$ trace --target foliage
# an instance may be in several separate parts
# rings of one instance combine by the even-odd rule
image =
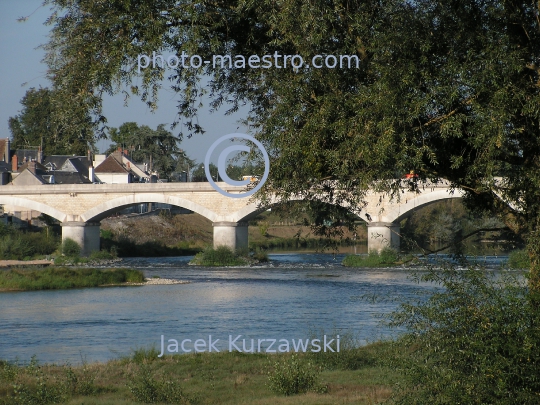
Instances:
[[[98,394],[99,390],[95,383],[96,376],[94,372],[93,373],[86,361],[83,361],[82,368],[81,370],[74,370],[70,365],[66,365],[65,369],[66,381],[70,392],[74,395],[90,396]]]
[[[53,91],[47,88],[30,88],[21,101],[23,108],[19,115],[9,118],[9,126],[13,140],[12,149],[25,149],[30,148],[34,149],[43,144],[43,153],[47,155],[62,154],[69,154],[86,155],[87,150],[94,146],[94,136],[89,116],[87,111],[83,112],[77,119],[69,123],[64,122],[53,99]]]
[[[155,109],[159,89],[166,77],[179,98],[178,117],[188,135],[205,132],[195,119],[202,95],[210,93],[212,110],[229,103],[229,111],[235,111],[246,102],[251,107],[247,122],[270,153],[272,174],[265,186],[267,196],[276,193],[284,200],[299,194],[310,199],[360,208],[369,187],[395,193],[400,188],[410,187],[421,192],[424,180],[445,178],[467,192],[467,202],[494,211],[516,233],[527,233],[528,249],[540,287],[540,178],[538,174],[540,105],[538,58],[540,54],[539,4],[529,1],[478,1],[442,2],[431,0],[410,2],[398,0],[337,2],[265,1],[202,2],[198,7],[170,0],[109,3],[63,0],[50,0],[53,6],[51,41],[46,45],[48,70],[59,98],[73,103],[76,110],[93,111],[95,123],[103,125],[102,94],[129,90]],[[210,61],[216,55],[302,55],[308,65],[314,55],[352,55],[360,63],[352,68],[274,67],[268,69],[230,68],[205,63],[199,68],[178,66],[170,71],[158,66],[137,70],[137,59],[140,54],[151,55],[155,52],[181,56],[182,50]],[[414,168],[420,177],[404,182],[396,179]],[[210,76],[207,89],[199,85]]]
[[[395,404],[537,404],[540,390],[540,379],[538,373],[540,362],[539,308],[536,293],[525,286],[525,279],[515,273],[495,273],[476,267],[457,269],[446,265],[415,276],[417,282],[433,282],[436,289],[429,298],[421,297],[415,302],[404,304],[400,310],[391,316],[391,325],[406,328],[409,332],[396,344],[395,361],[390,361],[390,366],[400,370],[405,377],[395,398]]]
[[[240,252],[232,250],[232,249],[226,246],[219,246],[216,248],[208,247],[196,255],[190,263],[191,264],[206,266],[233,266],[249,264],[248,258]]]
[[[395,370],[367,362],[353,369],[338,366],[329,371],[322,371],[319,378],[328,384],[328,393],[321,395],[311,392],[306,395],[293,398],[274,393],[268,389],[269,356],[262,354],[248,354],[236,352],[204,353],[157,357],[159,351],[138,349],[129,358],[113,359],[103,363],[84,363],[77,365],[38,365],[35,360],[28,365],[0,361],[0,405],[23,405],[16,402],[13,385],[30,393],[35,392],[40,381],[35,375],[36,368],[40,368],[48,385],[57,387],[64,395],[67,404],[119,404],[137,402],[128,386],[135,386],[143,395],[168,380],[177,385],[170,391],[180,390],[190,404],[249,404],[257,402],[280,405],[295,403],[333,403],[363,405],[372,405],[388,398],[398,376]],[[358,348],[356,353],[360,359],[367,358],[379,359],[385,357],[388,344],[376,344]],[[271,363],[278,361],[290,362],[291,353],[280,353],[271,356]],[[2,368],[3,364],[9,364],[11,378],[3,379]],[[304,366],[310,359],[316,370],[319,363],[305,355],[299,355]],[[146,377],[142,373],[141,364],[147,369]]]
[[[268,222],[259,222],[258,224],[258,228],[261,235],[262,236],[268,236],[268,230],[269,226]]]
[[[12,400],[15,405],[43,405],[61,403],[66,401],[68,397],[67,386],[60,381],[53,377],[48,376],[39,364],[35,356],[33,356],[31,362],[25,369],[21,370],[17,373],[17,378],[13,387],[13,396]],[[24,373],[28,379],[33,380],[33,384],[26,384],[18,380]]]
[[[60,243],[59,236],[49,233],[45,230],[39,232],[23,231],[8,225],[0,224],[0,260],[25,260],[38,256],[49,255],[56,251]]]
[[[486,240],[494,240],[501,239],[522,244],[505,226],[502,222],[489,212],[478,210],[469,210],[460,199],[453,199],[439,201],[415,211],[407,218],[401,221],[401,246],[409,249],[416,250],[420,247],[424,250],[439,247],[443,245],[449,245],[452,250],[457,253],[462,252],[464,242],[470,243],[472,238],[477,241],[481,239]],[[463,241],[464,236],[474,234],[469,238]],[[476,230],[487,230],[473,234]]]
[[[189,403],[189,399],[183,392],[178,381],[164,380],[160,381],[156,380],[147,364],[140,364],[137,371],[132,374],[128,383],[129,389],[136,401],[146,403],[158,403],[163,402],[177,404]]]
[[[62,242],[62,253],[67,256],[70,257],[77,257],[80,255],[81,251],[81,247],[77,242],[70,238],[65,238]]]
[[[131,283],[140,283],[144,282],[144,276],[142,272],[138,270],[128,269],[118,269],[104,270],[88,268],[81,269],[61,267],[48,267],[50,268],[36,270],[26,269],[13,269],[0,272],[0,288],[11,290],[37,290],[60,289],[91,287],[95,287],[105,285]]]
[[[192,181],[195,182],[207,182],[208,180],[205,172],[204,165],[203,163],[196,165],[192,173]],[[218,174],[218,169],[216,165],[212,163],[210,163],[209,169],[210,173],[215,181],[216,181]]]
[[[298,354],[292,354],[289,358],[285,358],[275,361],[273,365],[273,369],[269,372],[269,387],[273,392],[287,396],[304,393],[311,391],[322,393],[326,392],[327,387],[319,384],[318,379],[320,371],[313,367],[310,362],[304,362],[300,360]]]
[[[347,255],[343,260],[342,264],[347,267],[386,267],[399,265],[399,256],[397,252],[393,249],[389,248],[385,248],[380,251],[374,250],[370,251],[367,256],[365,255]]]
[[[340,336],[340,350],[333,352],[329,351],[307,352],[308,357],[315,366],[319,366],[323,370],[357,370],[367,366],[373,366],[378,364],[378,360],[371,349],[375,348],[378,356],[384,352],[379,348],[385,345],[382,342],[370,348],[362,347],[360,343],[351,333],[338,331],[331,333],[326,333],[322,330],[317,336],[327,335],[334,337]]]
[[[171,132],[166,130],[164,124],[158,125],[156,130],[153,130],[149,127],[145,125],[139,126],[134,122],[127,122],[122,124],[119,128],[109,128],[109,137],[115,143],[111,145],[107,153],[112,153],[118,149],[127,150],[134,161],[147,163],[149,172],[157,172],[161,178],[168,178],[173,171],[177,169],[178,165],[182,163],[191,162],[182,150],[180,150],[178,144],[181,140],[174,136]]]
[[[110,260],[116,258],[114,249],[110,252],[105,250],[102,250],[98,251],[94,251],[90,253],[89,260],[91,261]]]
[[[516,250],[509,253],[508,267],[516,269],[528,269],[530,266],[530,260],[527,251],[523,250]]]

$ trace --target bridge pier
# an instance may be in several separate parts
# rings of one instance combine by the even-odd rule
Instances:
[[[240,249],[248,247],[248,222],[213,222],[213,244],[214,248],[221,246],[226,246],[234,250]]]
[[[62,228],[62,240],[69,238],[78,243],[81,247],[81,255],[88,256],[93,251],[100,251],[100,222],[67,221],[61,224]]]
[[[380,252],[383,248],[388,247],[399,250],[400,244],[400,235],[399,237],[400,227],[399,223],[381,222],[371,222],[367,224],[368,236],[368,251],[376,250]]]

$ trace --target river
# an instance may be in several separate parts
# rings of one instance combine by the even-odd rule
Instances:
[[[164,285],[149,285],[137,287],[111,287],[50,291],[0,293],[0,359],[27,363],[33,354],[42,362],[59,364],[103,361],[132,353],[133,349],[154,347],[159,350],[161,336],[178,340],[219,339],[224,349],[229,337],[241,335],[241,339],[302,339],[349,334],[354,336],[360,344],[392,336],[400,332],[381,325],[381,317],[396,309],[399,301],[411,298],[419,291],[430,292],[431,285],[418,285],[408,278],[409,271],[401,268],[383,269],[350,269],[340,265],[345,254],[297,253],[269,254],[271,263],[247,268],[204,268],[188,266],[189,257],[163,258],[125,258],[121,266],[142,269],[146,276],[186,280],[188,284]],[[497,266],[504,257],[487,257],[489,266]],[[379,297],[374,302],[369,296]]]

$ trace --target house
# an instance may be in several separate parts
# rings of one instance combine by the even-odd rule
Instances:
[[[136,182],[149,182],[151,176],[131,160],[127,155],[127,151],[123,151],[120,149],[105,158],[97,154],[94,164],[96,164],[94,172],[97,181],[109,184],[124,184]]]
[[[48,170],[51,168],[38,162],[34,161],[25,163],[17,169],[18,174],[13,179],[11,184],[16,185],[29,186],[33,185],[38,186],[46,184],[92,184],[89,178],[89,173],[87,168],[77,159],[66,159],[67,163],[66,168],[71,170]],[[78,171],[70,160],[77,161]]]

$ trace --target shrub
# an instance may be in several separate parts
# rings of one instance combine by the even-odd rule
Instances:
[[[474,266],[461,271],[448,265],[414,277],[417,281],[435,283],[439,288],[427,299],[403,305],[401,310],[391,315],[392,325],[406,328],[410,331],[397,343],[395,360],[392,365],[403,372],[405,381],[393,399],[396,404],[512,404],[519,405],[538,404],[538,394],[540,390],[540,333],[540,309],[537,295],[528,290],[523,279],[513,274],[495,274]]]
[[[24,370],[25,377],[24,381],[17,381],[13,386],[14,394],[9,403],[15,405],[37,405],[58,404],[66,401],[68,397],[67,387],[65,383],[49,376],[43,372],[34,355],[30,364]]]
[[[127,282],[136,283],[142,283],[144,280],[144,275],[141,271],[133,269],[118,269],[104,270],[88,268],[79,269],[62,267],[51,267],[39,270],[13,269],[0,272],[0,288],[23,290],[37,290],[94,287],[101,285],[119,284]]]
[[[379,253],[379,260],[381,264],[395,264],[398,260],[398,254],[394,249],[390,248],[383,248]]]
[[[517,269],[526,269],[530,268],[530,260],[528,254],[526,250],[518,250],[516,251],[512,251],[509,256],[508,264],[510,268]]]
[[[318,380],[319,372],[310,362],[303,363],[299,359],[298,354],[294,354],[289,357],[285,357],[280,362],[279,360],[274,363],[273,370],[269,372],[269,387],[275,393],[288,396],[296,394],[304,393],[308,391],[326,392],[327,388],[319,384]]]
[[[157,403],[162,402],[178,404],[189,403],[189,398],[185,395],[184,395],[180,386],[179,383],[168,380],[159,381],[155,379],[148,365],[142,364],[138,367],[137,371],[130,376],[127,386],[134,397],[136,401],[146,403]]]
[[[215,249],[210,247],[199,253],[195,256],[191,263],[198,265],[209,266],[226,266],[243,265],[248,263],[248,259],[243,257],[238,253],[226,246],[220,246]]]
[[[325,334],[331,339],[340,334],[340,350],[333,352],[326,352],[322,351],[316,352],[308,352],[307,355],[315,364],[326,370],[356,370],[362,367],[374,365],[376,362],[369,352],[360,347],[359,341],[350,333],[344,333],[335,332],[335,333]],[[318,336],[325,335],[324,331],[321,331]],[[317,338],[314,334],[312,338]]]
[[[90,261],[110,260],[114,258],[114,256],[109,252],[105,250],[102,250],[98,251],[92,251],[89,257]]]
[[[76,257],[80,255],[81,249],[80,245],[72,239],[70,238],[65,238],[62,243],[62,253],[67,256],[70,257]]]
[[[70,365],[66,365],[64,369],[66,377],[67,385],[69,388],[72,395],[78,395],[89,396],[98,394],[99,388],[95,384],[96,374],[92,373],[86,362],[83,362],[83,367],[81,371],[74,371]]]
[[[270,261],[267,253],[263,251],[258,251],[253,253],[252,258],[254,260],[261,263]]]
[[[4,224],[0,224],[0,260],[26,260],[38,255],[48,255],[57,250],[59,243],[59,238],[55,235],[46,231],[36,232],[26,232]]]

